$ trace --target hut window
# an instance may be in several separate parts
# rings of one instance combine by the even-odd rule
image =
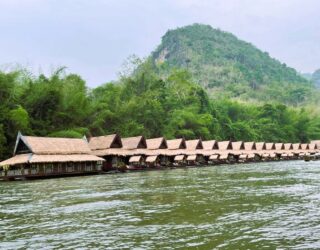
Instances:
[[[7,175],[9,176],[13,176],[14,174],[14,170],[13,169],[9,169]]]
[[[86,168],[86,163],[84,162],[82,162],[80,163],[81,167],[81,171],[84,171]]]
[[[57,163],[53,165],[53,172],[59,172],[59,163],[58,165]]]
[[[102,161],[99,161],[96,163],[97,169],[99,172],[102,168]]]
[[[80,163],[74,163],[74,171],[77,172],[79,168]]]
[[[74,168],[73,163],[68,163],[67,166],[67,172],[73,172]]]
[[[62,166],[62,172],[67,172],[67,163],[63,163]]]
[[[97,168],[97,163],[95,162],[91,162],[92,168],[92,170],[96,170]]]
[[[59,163],[58,162],[57,167],[58,172],[61,172],[62,170],[62,165],[63,164]]]
[[[102,168],[102,163],[103,165],[102,161],[99,161],[96,163],[97,169],[98,170],[100,171]]]
[[[86,171],[91,171],[92,167],[91,162],[86,162]]]
[[[51,168],[53,168],[53,164],[51,163],[49,163],[45,165],[45,172],[48,173],[52,173],[53,169]]]
[[[37,172],[37,168],[36,164],[32,164],[31,169],[31,174],[36,174]]]

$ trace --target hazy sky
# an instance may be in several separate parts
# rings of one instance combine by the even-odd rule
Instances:
[[[129,55],[135,54],[141,57],[147,56],[160,42],[162,37],[167,30],[197,22],[207,24],[235,34],[240,38],[252,43],[272,56],[301,72],[311,72],[320,67],[320,0],[161,0],[0,0],[0,65],[2,69],[7,69],[16,64],[26,66],[36,73],[43,72],[48,72],[59,66],[67,66],[69,71],[80,74],[91,87],[115,79],[124,61]]]

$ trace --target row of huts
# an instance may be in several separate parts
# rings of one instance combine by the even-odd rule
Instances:
[[[5,180],[43,178],[51,177],[83,175],[113,172],[155,169],[162,169],[170,167],[179,167],[222,164],[227,163],[236,163],[300,159],[307,157],[320,158],[320,141],[314,141],[308,144],[294,143],[281,143],[216,141],[214,140],[204,141],[200,139],[192,140],[179,139],[167,140],[163,137],[150,139],[146,139],[142,136],[123,138],[116,134],[96,137],[78,139],[25,136],[19,133],[16,141],[13,158],[0,162],[0,179]]]

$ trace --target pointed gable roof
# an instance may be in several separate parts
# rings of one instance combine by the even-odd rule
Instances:
[[[247,151],[256,150],[257,148],[256,147],[256,143],[254,142],[245,142],[244,145],[244,149]]]
[[[276,148],[274,143],[272,142],[267,142],[266,145],[266,150],[275,150]]]
[[[203,149],[202,140],[200,139],[196,139],[194,140],[187,140],[186,142],[186,146],[188,150],[190,150]]]
[[[122,146],[122,142],[120,136],[116,134],[111,134],[113,135],[109,135],[94,137],[90,138],[89,145],[90,149],[93,150],[100,150],[114,148],[121,148]]]
[[[63,138],[45,137],[25,136],[19,133],[17,137],[16,144],[14,151],[14,156],[15,154],[28,153],[54,155],[54,154],[58,155],[77,154],[92,154],[88,144],[87,140],[83,138],[79,139],[71,138]]]
[[[275,147],[275,143],[266,143],[266,150],[275,150],[276,148]]]
[[[284,144],[285,143],[275,143],[275,149],[278,150],[284,150],[285,149]]]
[[[245,149],[243,141],[238,141],[236,142],[232,142],[232,149],[235,150],[244,150]]]
[[[217,150],[218,148],[218,144],[216,140],[211,140],[207,141],[202,141],[203,149],[208,150]]]
[[[266,150],[266,143],[264,142],[257,142],[255,143],[256,147],[256,150],[263,151],[261,150]]]
[[[305,143],[303,144],[301,144],[301,149],[304,150],[308,150],[309,149],[309,145]]]
[[[284,145],[284,149],[287,150],[293,150],[293,144],[291,143],[285,143]]]
[[[311,141],[311,144],[316,144],[317,145],[317,149],[320,149],[320,140],[315,140]]]
[[[181,138],[177,139],[167,140],[167,143],[168,149],[172,150],[181,149],[186,149],[186,142],[184,138]]]
[[[157,149],[164,149],[168,148],[166,139],[163,137],[158,137],[160,138],[156,138],[148,139],[147,140],[146,139],[147,149],[152,149],[150,150]]]
[[[294,143],[293,145],[292,143],[293,150],[297,150],[301,149],[301,144],[299,143]]]
[[[138,137],[133,137],[123,138],[122,141],[123,149],[136,149],[147,148],[146,140],[145,140],[144,136],[136,136]]]
[[[311,144],[308,144],[310,150],[314,150],[318,149],[317,144],[313,143],[309,143]]]
[[[218,144],[218,149],[221,150],[230,150],[234,149],[232,147],[232,143],[229,141],[219,141]]]

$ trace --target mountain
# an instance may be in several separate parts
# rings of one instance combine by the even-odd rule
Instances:
[[[156,67],[159,74],[166,77],[174,68],[183,68],[188,70],[192,75],[194,80],[205,88],[214,97],[223,96],[248,100],[249,99],[263,101],[276,101],[288,104],[297,105],[306,101],[312,93],[313,86],[309,81],[300,75],[295,69],[291,68],[275,59],[271,58],[267,52],[263,52],[251,44],[241,40],[230,33],[215,29],[208,25],[196,24],[187,26],[167,31],[162,38],[162,42],[152,54],[150,58]]]

